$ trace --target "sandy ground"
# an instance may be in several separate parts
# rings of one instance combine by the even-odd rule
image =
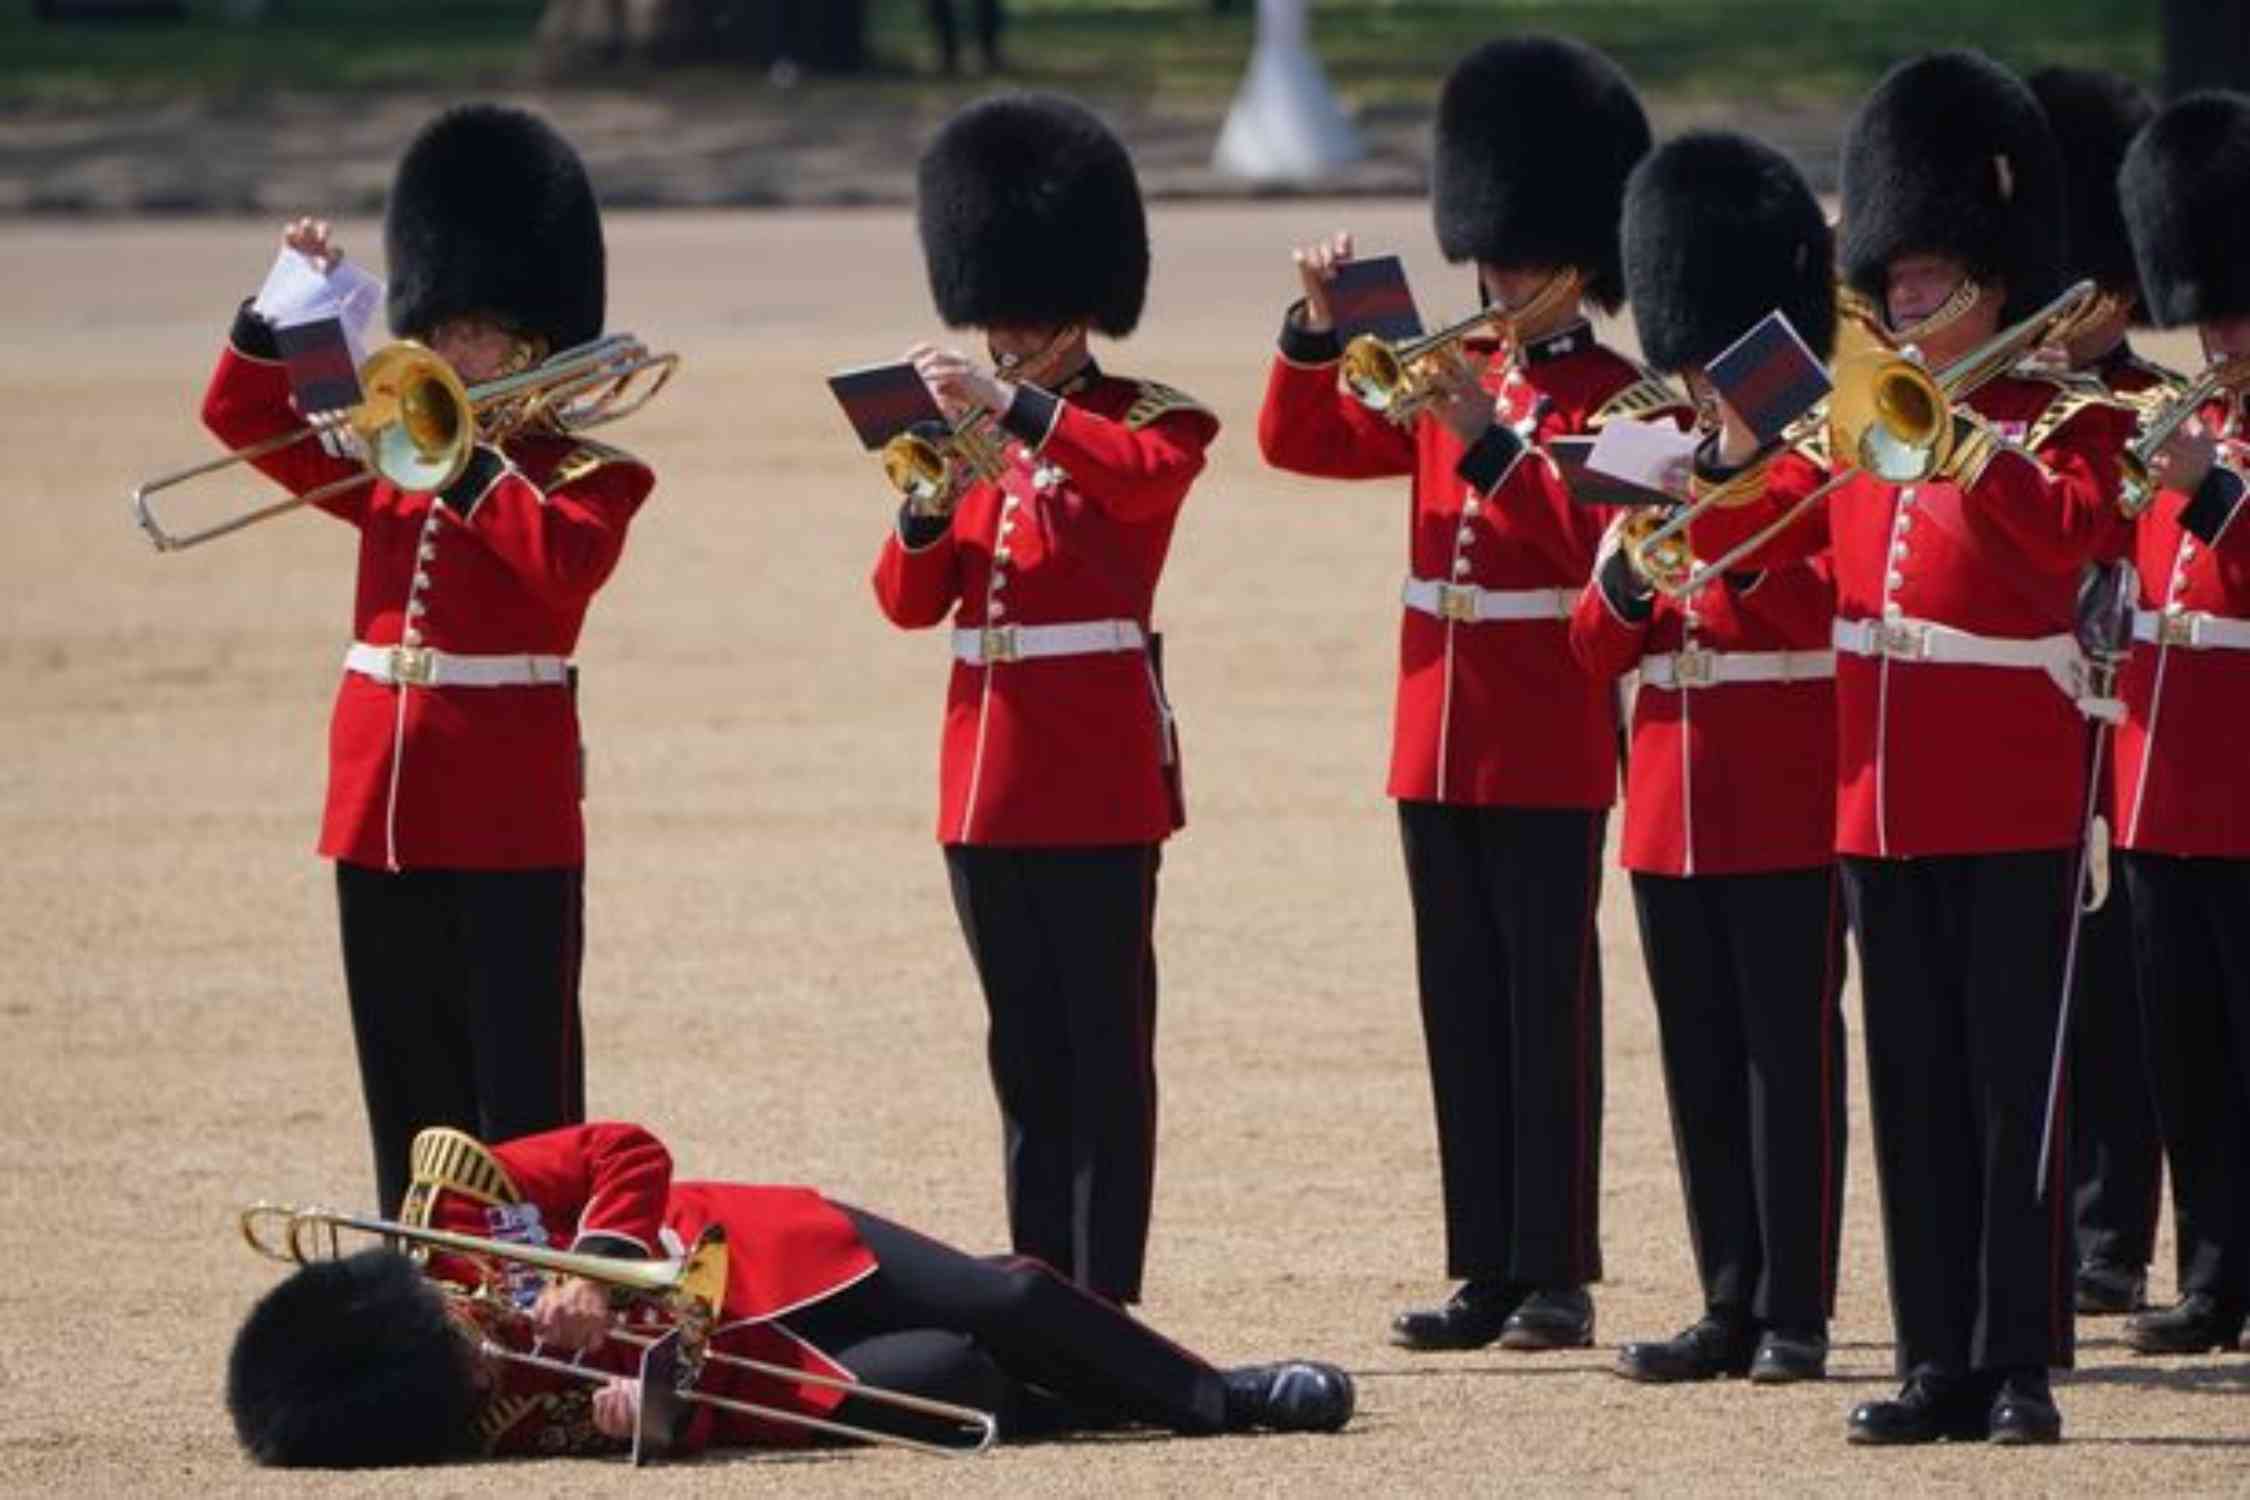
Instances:
[[[1122,1439],[1038,1446],[959,1463],[884,1452],[730,1458],[630,1477],[600,1462],[342,1479],[261,1476],[238,1458],[217,1397],[224,1347],[240,1311],[277,1276],[234,1237],[237,1206],[259,1196],[363,1202],[369,1185],[325,866],[312,855],[326,710],[348,621],[351,536],[303,516],[193,554],[156,557],[125,517],[132,482],[205,453],[194,401],[231,307],[265,269],[273,237],[265,222],[0,226],[1,444],[19,474],[8,490],[9,581],[0,605],[0,1489],[10,1493],[633,1493],[695,1495],[782,1479],[815,1493],[1425,1493],[1808,1490],[2217,1492],[2245,1486],[2242,1361],[2136,1361],[2096,1322],[2062,1394],[2072,1442],[2057,1451],[1864,1453],[1842,1443],[1844,1408],[1888,1385],[1889,1326],[1856,1039],[1851,1173],[1835,1375],[1825,1387],[1640,1389],[1607,1373],[1617,1340],[1671,1332],[1697,1305],[1644,981],[1622,877],[1611,871],[1603,913],[1608,1035],[1600,1347],[1582,1355],[1410,1357],[1383,1341],[1394,1308],[1442,1292],[1435,1164],[1392,813],[1382,796],[1399,560],[1399,486],[1319,487],[1261,471],[1250,432],[1291,240],[1344,223],[1408,256],[1429,312],[1453,312],[1469,288],[1436,264],[1418,207],[1303,203],[1163,210],[1148,330],[1105,360],[1197,392],[1229,427],[1182,523],[1162,603],[1189,752],[1193,826],[1168,854],[1161,911],[1163,1134],[1148,1316],[1222,1362],[1300,1352],[1341,1360],[1361,1379],[1362,1415],[1338,1438]],[[613,321],[686,353],[675,391],[619,434],[664,476],[583,648],[593,773],[588,1008],[593,1109],[659,1126],[688,1174],[807,1181],[976,1247],[1001,1241],[997,1131],[981,1060],[981,1016],[929,833],[943,644],[886,627],[863,583],[891,507],[818,379],[827,369],[889,356],[933,328],[908,221],[874,211],[617,219],[612,230]]]

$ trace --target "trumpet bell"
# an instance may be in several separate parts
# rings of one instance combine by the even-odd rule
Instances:
[[[913,504],[923,507],[935,505],[952,488],[954,467],[945,450],[944,441],[948,435],[940,425],[924,423],[895,435],[885,443],[879,456],[887,482]]]
[[[1386,414],[1398,403],[1406,384],[1407,375],[1404,363],[1392,346],[1374,335],[1362,334],[1347,343],[1342,362],[1342,379],[1354,398],[1371,410]]]

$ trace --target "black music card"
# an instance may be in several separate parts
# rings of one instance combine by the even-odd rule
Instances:
[[[1833,386],[1825,369],[1783,312],[1776,308],[1710,361],[1706,371],[1713,386],[1765,445],[1774,441],[1792,422],[1828,395]]]
[[[1594,436],[1567,436],[1553,439],[1544,445],[1546,452],[1554,459],[1574,502],[1582,505],[1627,507],[1666,506],[1679,503],[1677,497],[1656,489],[1648,488],[1590,468],[1588,464],[1597,442]]]
[[[356,407],[365,397],[357,377],[353,357],[341,318],[331,316],[274,328],[274,334],[299,411],[308,414]]]
[[[905,362],[840,371],[828,377],[828,384],[864,446],[873,452],[901,432],[924,423],[943,423],[942,413],[916,369]]]
[[[1341,262],[1328,288],[1336,334],[1344,341],[1366,333],[1390,341],[1419,337],[1424,331],[1399,258],[1394,255]]]

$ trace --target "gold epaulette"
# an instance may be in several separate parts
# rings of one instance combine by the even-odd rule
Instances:
[[[1708,500],[1722,509],[1746,504],[1760,497],[1764,493],[1771,464],[1782,454],[1776,451],[1753,460],[1742,469],[1722,480],[1712,482],[1692,473],[1689,479],[1689,500],[1694,501]]]
[[[619,463],[641,464],[640,460],[623,450],[580,438],[573,449],[556,464],[547,479],[546,488],[551,489],[567,486],[604,466]]]
[[[1178,411],[1192,411],[1208,416],[1213,415],[1203,405],[1183,392],[1158,382],[1140,380],[1135,382],[1138,392],[1136,399],[1125,415],[1124,422],[1129,429],[1139,429],[1149,425],[1167,414]]]
[[[2067,372],[2057,375],[2044,375],[2033,378],[2054,383],[2059,390],[2029,426],[2019,445],[2027,452],[2035,453],[2067,423],[2083,411],[2104,407],[2137,415],[2138,408],[2113,394],[2097,379]]]
[[[1636,379],[1608,398],[1587,419],[1588,430],[1597,430],[1611,419],[1646,420],[1665,411],[1692,412],[1692,407],[1671,386],[1655,373],[1643,368]]]
[[[437,1192],[452,1191],[488,1205],[506,1206],[522,1202],[522,1196],[503,1165],[481,1141],[452,1127],[430,1127],[416,1134],[410,1149],[410,1183],[400,1218],[406,1223],[427,1228]]]

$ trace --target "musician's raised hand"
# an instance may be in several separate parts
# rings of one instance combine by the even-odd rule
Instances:
[[[290,221],[284,226],[282,241],[285,248],[295,252],[312,262],[324,273],[332,270],[343,258],[343,250],[334,242],[330,221],[301,217]]]
[[[2200,418],[2191,418],[2179,427],[2155,454],[2150,465],[2151,473],[2159,487],[2192,496],[2217,462],[2217,444]]]
[[[1300,247],[1293,251],[1293,260],[1299,274],[1304,293],[1304,307],[1300,318],[1303,327],[1309,332],[1324,333],[1333,330],[1334,322],[1328,290],[1339,264],[1353,258],[1353,242],[1350,233],[1340,232],[1329,239]]]

